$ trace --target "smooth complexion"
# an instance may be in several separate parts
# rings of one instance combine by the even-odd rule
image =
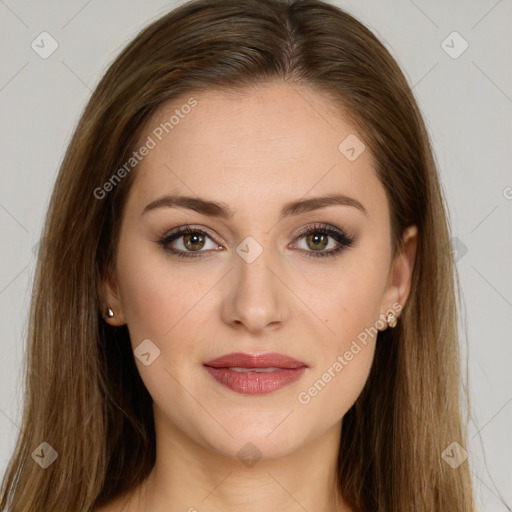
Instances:
[[[162,351],[149,367],[136,360],[139,372],[154,402],[157,455],[156,465],[143,486],[105,510],[168,512],[194,510],[244,511],[281,510],[350,511],[348,506],[332,494],[342,419],[363,389],[372,363],[376,339],[371,340],[324,389],[305,406],[296,396],[309,388],[366,327],[373,326],[396,301],[404,307],[408,296],[417,238],[415,226],[404,232],[405,249],[392,261],[388,202],[368,148],[354,161],[349,161],[337,148],[350,133],[364,140],[337,112],[330,102],[312,89],[278,82],[236,92],[212,91],[193,93],[198,105],[140,163],[124,209],[114,273],[105,283],[105,302],[116,312],[109,324],[127,324],[134,349],[148,338]],[[218,383],[205,369],[202,363],[235,351],[256,355],[274,351],[306,363],[308,367],[298,380],[269,394],[254,395],[240,394]],[[145,207],[171,193],[217,202],[231,211],[232,216],[214,216],[182,207]],[[344,195],[360,206],[336,204],[279,218],[285,204],[333,194]],[[177,228],[188,226],[206,233],[183,235],[166,245],[180,251],[193,255],[182,258],[165,249],[162,240]],[[253,237],[263,252],[250,264],[235,251],[247,237]],[[236,455],[242,447],[254,445],[262,458],[249,468]],[[318,253],[333,251],[341,244],[323,231],[326,226],[352,242],[334,255],[319,258]],[[157,126],[183,99],[162,107],[152,122]],[[316,228],[312,236],[296,236],[309,227]]]

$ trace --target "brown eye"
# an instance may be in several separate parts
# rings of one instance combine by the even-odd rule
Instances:
[[[333,256],[339,253],[353,244],[354,239],[348,236],[342,231],[337,228],[332,227],[328,225],[316,225],[303,230],[296,238],[297,241],[305,240],[304,244],[296,243],[297,248],[301,250],[308,257],[322,257]]]
[[[192,234],[183,236],[183,245],[188,249],[192,251],[196,251],[204,247],[205,243],[205,237],[201,234],[196,233]]]
[[[306,240],[309,247],[313,250],[321,250],[325,249],[328,243],[329,236],[324,234],[315,233],[306,236]]]
[[[181,257],[198,257],[205,253],[219,249],[219,247],[205,231],[187,226],[184,226],[177,229],[167,235],[162,239],[158,241],[164,250]]]

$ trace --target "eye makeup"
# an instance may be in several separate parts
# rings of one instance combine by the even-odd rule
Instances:
[[[308,257],[320,258],[331,257],[339,254],[346,249],[352,246],[355,240],[340,229],[330,225],[320,223],[309,226],[297,233],[292,244],[293,248],[305,256]],[[220,250],[219,247],[221,245],[214,241],[211,235],[203,229],[194,227],[189,225],[185,225],[174,229],[161,238],[158,243],[164,250],[172,255],[182,258],[192,258],[205,257],[205,253],[209,253]],[[319,248],[310,250],[306,249],[296,248],[297,242],[305,238],[307,246],[310,244],[321,246]],[[325,245],[328,245],[329,239],[333,240],[338,244],[335,248],[325,251]],[[206,250],[202,250],[207,240],[213,242],[217,247]],[[187,250],[187,244],[199,246],[199,250]],[[178,240],[184,249],[179,249],[173,244]]]

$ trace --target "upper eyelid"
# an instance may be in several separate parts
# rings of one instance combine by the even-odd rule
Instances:
[[[210,231],[204,227],[197,227],[193,225],[185,225],[166,231],[160,240],[164,240],[175,236],[177,240],[178,239],[190,232],[199,232],[204,234],[208,236],[216,243],[221,243],[216,241],[216,236],[212,235]]]

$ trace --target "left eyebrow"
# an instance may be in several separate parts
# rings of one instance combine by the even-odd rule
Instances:
[[[190,196],[180,195],[165,195],[148,204],[144,209],[142,214],[161,207],[189,209],[205,215],[219,218],[228,219],[233,217],[234,213],[227,204]],[[360,202],[353,198],[343,195],[337,194],[296,200],[285,204],[280,211],[280,220],[286,217],[298,215],[331,206],[349,206],[354,207],[361,211],[365,216],[368,216],[368,212]]]

